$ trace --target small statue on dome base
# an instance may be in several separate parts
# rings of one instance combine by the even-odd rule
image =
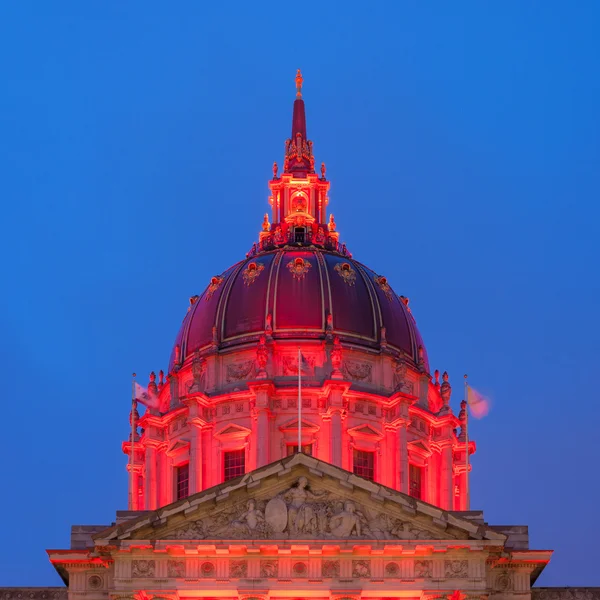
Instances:
[[[329,220],[328,226],[328,230],[331,232],[335,232],[336,230],[336,225],[333,214],[331,214]]]
[[[281,227],[277,225],[273,238],[273,240],[275,244],[279,244],[283,243],[284,239],[284,238]]]
[[[331,351],[331,360],[332,368],[331,379],[342,379],[343,375],[340,369],[342,362],[342,348],[339,336],[336,336],[333,341],[333,348]]]
[[[264,232],[268,232],[270,229],[270,224],[269,220],[268,215],[266,212],[263,219],[262,227],[262,231]]]
[[[258,379],[263,379],[267,378],[266,368],[268,357],[268,352],[266,344],[266,336],[261,334],[259,341],[256,352],[257,376]]]
[[[450,403],[452,388],[449,382],[449,377],[446,371],[442,375],[442,383],[440,387],[440,392],[443,403],[443,408],[441,409],[445,411],[450,410]]]

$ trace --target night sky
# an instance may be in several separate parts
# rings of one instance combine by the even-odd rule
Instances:
[[[434,368],[449,371],[455,411],[462,397],[462,375],[494,399],[491,414],[470,427],[479,449],[473,459],[472,508],[484,510],[488,523],[529,525],[531,548],[556,550],[538,585],[600,585],[597,561],[599,477],[598,458],[600,319],[598,310],[600,218],[600,5],[596,2],[243,2],[22,2],[0,4],[0,197],[2,201],[0,336],[2,387],[0,585],[61,585],[44,550],[69,547],[70,524],[109,524],[127,504],[126,459],[119,446],[127,436],[131,373],[164,369],[190,296],[201,293],[211,277],[243,258],[259,234],[274,160],[282,165],[284,141],[290,134],[295,71],[302,68],[309,135],[332,183],[329,207],[353,256],[387,278],[397,293],[408,296]]]

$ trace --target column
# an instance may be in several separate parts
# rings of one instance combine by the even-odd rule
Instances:
[[[397,489],[404,494],[409,494],[409,486],[408,475],[409,465],[408,456],[407,433],[407,425],[405,421],[398,425],[397,434],[397,442],[398,470]]]
[[[257,428],[256,451],[256,468],[269,464],[269,437],[268,433],[269,427],[269,411],[264,408],[257,409]]]
[[[191,426],[190,454],[189,465],[190,487],[189,491],[190,495],[202,491],[203,487],[202,466],[202,430],[201,426],[193,424]]]
[[[331,429],[330,458],[332,464],[339,467],[342,467],[342,416],[340,410],[335,410],[331,412],[331,420],[330,425]]]
[[[321,429],[319,433],[319,444],[317,458],[326,462],[331,463],[331,458],[330,454],[331,450],[331,419],[329,414],[321,414]]]
[[[146,510],[155,510],[157,507],[157,492],[156,469],[156,452],[154,447],[146,447]]]
[[[453,510],[453,480],[452,447],[450,442],[448,442],[442,447],[441,462],[440,498],[440,508],[447,510]]]
[[[396,432],[394,427],[390,425],[385,425],[385,443],[381,469],[381,483],[384,485],[393,489],[396,488],[396,474],[397,470],[396,449]]]
[[[212,436],[213,426],[205,426],[202,431],[202,441],[203,471],[203,482],[205,489],[210,487],[218,483],[213,476],[213,471],[216,467],[213,463],[215,456],[212,451]]]

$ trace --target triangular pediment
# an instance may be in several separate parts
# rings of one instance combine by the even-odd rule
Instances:
[[[258,469],[239,478],[214,487],[95,535],[96,544],[113,544],[121,540],[238,540],[249,539],[296,540],[334,540],[339,539],[374,540],[447,540],[490,539],[502,544],[507,537],[481,525],[360,477],[312,457],[300,453]]]
[[[293,430],[294,431],[298,431],[299,419],[295,418],[281,425],[279,428],[282,432]],[[301,427],[303,431],[310,432],[315,432],[319,430],[319,427],[313,423],[302,418],[301,423]]]
[[[347,432],[352,436],[358,436],[376,438],[381,438],[382,436],[381,432],[378,431],[372,427],[368,425],[360,425],[362,426],[354,427]]]
[[[215,433],[214,437],[218,439],[222,438],[226,438],[243,437],[247,436],[252,432],[248,428],[235,424],[231,424],[224,427],[220,430]]]

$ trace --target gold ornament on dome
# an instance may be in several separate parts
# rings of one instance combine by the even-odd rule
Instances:
[[[375,282],[384,293],[389,301],[392,301],[393,297],[393,293],[391,287],[387,281],[386,277],[382,276],[375,277]]]
[[[342,278],[347,285],[354,286],[356,279],[356,272],[349,263],[337,263],[334,268]]]
[[[243,278],[246,285],[250,285],[257,279],[260,274],[264,269],[264,264],[257,262],[250,262],[247,266],[243,273]]]
[[[219,276],[212,277],[204,298],[206,302],[212,297],[214,293],[222,283],[224,278]]]
[[[312,265],[308,261],[301,258],[297,258],[290,261],[287,265],[287,267],[292,274],[295,279],[302,280],[311,267]]]

